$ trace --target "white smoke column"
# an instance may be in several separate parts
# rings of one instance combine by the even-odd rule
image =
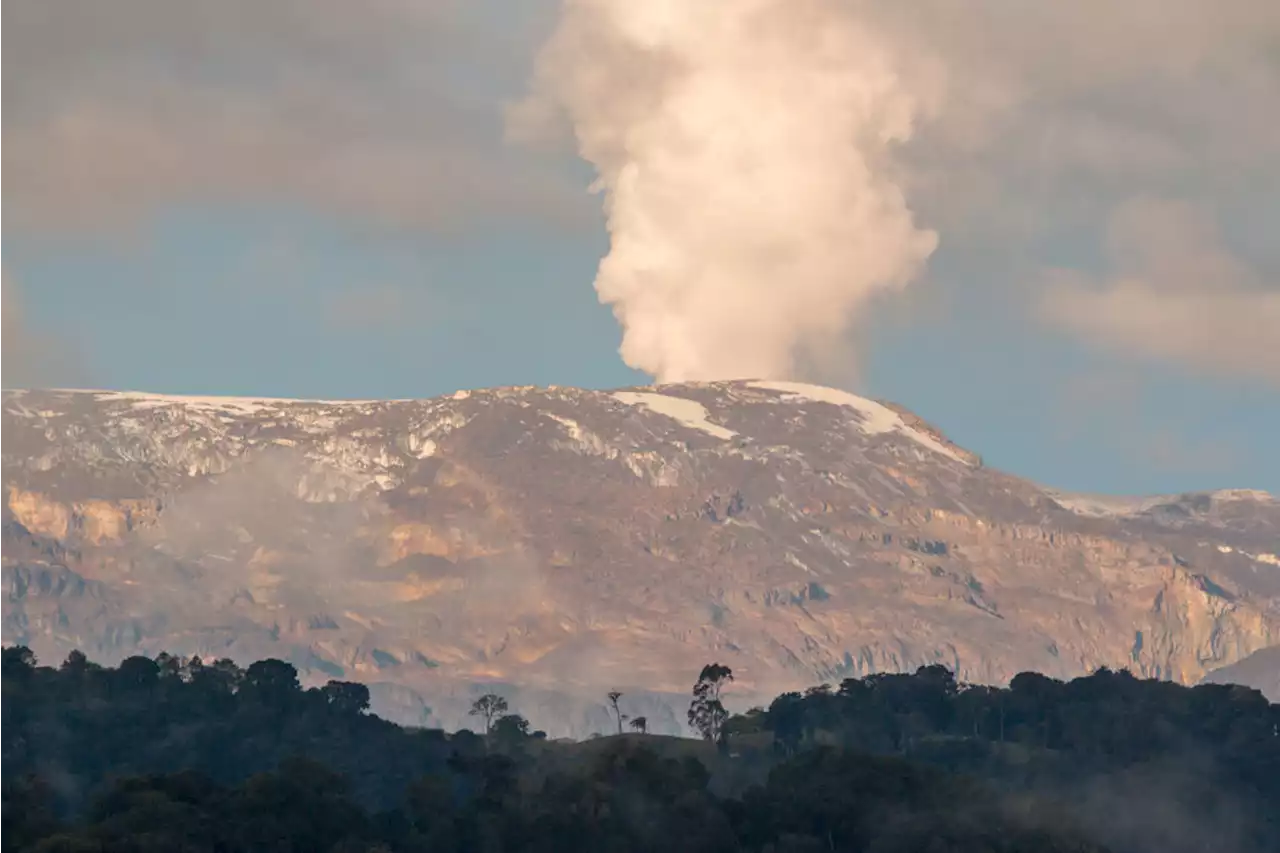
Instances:
[[[903,287],[918,273],[938,242],[933,232],[917,228],[892,171],[892,148],[910,138],[916,122],[934,112],[941,94],[937,75],[909,76],[903,61],[921,64],[852,13],[853,0],[565,0],[557,29],[539,56],[531,96],[510,115],[517,135],[560,112],[569,118],[582,156],[597,168],[612,245],[599,267],[596,285],[601,301],[611,305],[624,330],[623,360],[663,382],[751,377],[786,378],[799,360],[836,347],[865,303],[878,291]]]

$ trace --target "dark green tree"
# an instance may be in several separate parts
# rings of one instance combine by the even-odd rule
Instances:
[[[688,723],[704,740],[720,742],[724,724],[729,716],[721,701],[721,690],[725,683],[733,680],[732,670],[728,667],[715,663],[704,666],[693,688],[693,697],[688,712]]]
[[[494,722],[508,711],[508,704],[506,699],[496,694],[489,693],[479,697],[473,702],[468,714],[482,719],[484,734],[488,735],[492,729]]]
[[[366,685],[353,682],[330,680],[320,691],[328,706],[338,713],[348,715],[358,715],[368,710],[370,706],[370,691]]]
[[[24,681],[30,678],[37,665],[37,658],[30,648],[23,646],[12,646],[3,648],[2,655],[2,664],[3,677],[6,682],[15,681]]]
[[[252,663],[245,672],[239,689],[244,695],[270,707],[281,708],[287,706],[300,691],[300,684],[296,668],[292,664],[276,659],[268,659]]]
[[[142,656],[131,656],[123,660],[114,671],[111,680],[113,685],[124,691],[149,691],[155,687],[160,677],[160,668],[155,660]]]
[[[494,721],[491,734],[495,742],[500,746],[507,749],[518,748],[530,737],[530,725],[527,719],[518,714],[506,714]]]

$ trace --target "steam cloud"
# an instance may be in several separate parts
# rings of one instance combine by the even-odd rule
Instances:
[[[1070,4],[935,0],[653,0],[561,0],[559,23],[538,57],[530,95],[507,116],[512,136],[537,136],[562,122],[572,128],[579,154],[596,167],[612,244],[595,280],[600,299],[611,305],[623,328],[623,359],[663,381],[814,374],[817,381],[844,381],[833,375],[876,295],[900,290],[919,273],[938,243],[917,219],[945,232],[959,252],[979,250],[995,264],[982,277],[1027,279],[1019,253],[1034,255],[1036,234],[1088,234],[1144,197],[1162,197],[1212,220],[1258,221],[1271,215],[1270,195],[1239,190],[1274,185],[1280,129],[1273,103],[1280,92],[1279,6],[1267,0],[1183,0],[1125,4],[1088,0]],[[1056,289],[1043,301],[1042,322],[1094,344],[1207,372],[1273,379],[1276,349],[1265,336],[1242,348],[1234,319],[1253,327],[1271,315],[1274,275],[1264,262],[1242,256],[1237,267],[1258,268],[1217,293],[1208,279],[1193,293],[1144,280],[1148,289],[1112,288],[1078,315]],[[1133,317],[1152,311],[1180,327],[1194,327],[1195,346],[1113,344],[1132,329],[1097,330],[1088,318],[1109,307]],[[1107,279],[1084,263],[1075,278]]]
[[[514,135],[533,136],[558,112],[569,118],[581,153],[598,171],[597,191],[603,191],[611,248],[599,267],[595,288],[623,326],[622,358],[663,382],[791,375],[800,364],[823,364],[840,346],[861,311],[877,293],[902,288],[916,276],[937,245],[936,234],[917,225],[895,174],[893,154],[937,108],[943,95],[940,74],[920,72],[920,56],[906,69],[901,51],[837,0],[648,0],[565,0],[559,25],[539,56],[531,95],[509,116]]]

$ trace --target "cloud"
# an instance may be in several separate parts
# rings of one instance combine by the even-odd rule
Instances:
[[[948,249],[986,253],[988,287],[1003,287],[1001,264],[1036,254],[1064,233],[1085,240],[1110,211],[1134,196],[1174,196],[1206,209],[1252,200],[1274,212],[1280,183],[1280,5],[1270,0],[1093,0],[1011,4],[1002,0],[645,0],[474,0],[191,0],[10,0],[4,33],[6,215],[19,236],[129,227],[173,208],[211,203],[300,209],[373,229],[449,230],[490,226],[500,217],[567,228],[598,223],[600,210],[565,164],[504,143],[501,104],[527,86],[528,96],[506,115],[510,138],[562,137],[596,170],[612,241],[595,286],[623,324],[623,359],[662,379],[855,374],[861,330]],[[1240,313],[1257,307],[1239,288],[1211,297],[1218,311]],[[1172,322],[1204,306],[1185,297],[1160,302]],[[1120,309],[1150,300],[1147,291],[1113,293]],[[534,34],[552,8],[559,8],[540,50]]]
[[[1280,183],[1280,114],[1270,106],[1280,101],[1280,8],[1267,0],[1139,0],[1122,4],[1093,0],[1064,4],[1042,3],[1011,4],[990,0],[961,4],[946,0],[923,0],[912,4],[875,2],[857,7],[875,20],[886,38],[910,46],[905,55],[928,57],[945,69],[946,92],[935,115],[904,153],[903,181],[910,202],[947,237],[976,234],[1004,239],[1056,226],[1086,223],[1120,200],[1141,194],[1209,195]]]
[[[23,308],[21,291],[6,273],[3,277],[0,311],[2,351],[2,378],[0,384],[7,389],[53,387],[84,387],[87,383],[88,371],[81,354],[72,343],[53,331],[31,326]]]
[[[1277,185],[1280,175],[1280,6],[1268,0],[1149,0],[1011,4],[997,0],[709,0],[705,3],[563,0],[559,25],[540,53],[528,96],[508,113],[513,138],[569,138],[598,174],[612,245],[596,277],[596,290],[623,324],[623,360],[664,380],[795,374],[823,368],[822,352],[853,353],[832,344],[855,334],[882,295],[898,293],[918,277],[940,241],[994,247],[1005,257],[1034,251],[1050,232],[1084,228],[1125,198],[1157,192],[1201,199]]]
[[[1053,271],[1041,307],[1043,319],[1089,343],[1126,356],[1170,363],[1196,372],[1240,377],[1280,384],[1280,282],[1268,283],[1225,248],[1212,222],[1202,212],[1183,202],[1143,199],[1122,205],[1111,219],[1108,242],[1113,271],[1100,281],[1074,271]]]
[[[799,359],[817,359],[847,332],[852,317],[879,292],[902,287],[916,275],[937,244],[935,233],[917,226],[892,173],[881,165],[934,107],[938,92],[932,74],[910,79],[897,46],[834,3],[808,0],[758,0],[737,4],[656,2],[640,7],[628,0],[583,0],[565,3],[560,27],[541,54],[532,98],[512,112],[513,130],[526,137],[559,108],[572,121],[580,154],[597,168],[613,245],[596,277],[596,289],[623,325],[622,357],[662,381],[788,376]]]
[[[503,215],[570,228],[593,220],[577,184],[502,146],[497,97],[486,92],[517,72],[503,39],[471,21],[455,2],[303,0],[202,0],[178,4],[162,0],[15,0],[5,8],[4,59],[6,213],[12,226],[40,232],[121,227],[176,205],[218,203],[293,205],[383,228],[455,229]]]

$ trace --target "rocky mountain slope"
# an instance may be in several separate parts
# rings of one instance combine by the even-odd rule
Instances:
[[[289,658],[312,680],[339,677],[372,683],[380,708],[408,722],[463,723],[469,695],[495,687],[551,734],[607,730],[602,693],[616,687],[661,730],[679,728],[682,698],[702,664],[715,659],[734,667],[737,704],[823,680],[942,661],[967,680],[998,682],[1028,668],[1067,678],[1106,665],[1190,683],[1280,641],[1280,503],[1262,492],[1231,491],[1126,501],[1059,494],[992,469],[905,410],[824,388],[787,383],[725,382],[599,392],[564,388],[504,388],[420,401],[341,402],[192,398],[96,391],[9,391],[3,404],[5,642],[25,642],[47,661],[76,646],[103,662],[138,652]]]

